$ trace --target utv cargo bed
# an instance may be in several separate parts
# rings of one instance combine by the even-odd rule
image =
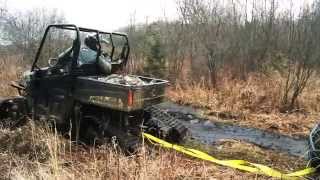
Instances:
[[[140,76],[126,75],[114,75],[116,74],[105,77],[99,76],[82,77],[78,77],[77,80],[75,90],[75,99],[79,101],[87,104],[91,104],[99,106],[128,112],[137,110],[142,109],[148,106],[160,103],[164,100],[165,94],[165,90],[168,84],[168,81],[164,80],[145,77]]]

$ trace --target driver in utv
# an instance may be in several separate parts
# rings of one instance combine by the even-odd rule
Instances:
[[[106,52],[101,52],[100,47],[99,41],[97,40],[95,36],[90,36],[88,35],[84,40],[84,44],[80,49],[78,60],[78,68],[82,69],[84,73],[88,75],[93,74],[97,72],[99,72],[102,74],[107,75],[111,74],[112,67],[110,58]],[[70,47],[58,56],[58,58],[51,58],[49,61],[49,66],[51,67],[51,71],[52,73],[63,72],[67,72],[70,70],[71,66],[71,58],[73,53],[73,49],[74,48]],[[54,61],[58,61],[55,64]]]
[[[98,41],[95,36],[87,36],[84,41],[85,46],[81,47],[79,55],[79,63],[78,65],[79,67],[85,64],[94,64],[97,62],[97,65],[101,73],[106,74],[106,75],[111,74],[112,66],[111,67],[111,62],[108,56],[104,57],[106,56],[102,55],[104,53],[99,52],[100,51],[100,45]],[[97,58],[98,52],[99,54],[98,61]]]

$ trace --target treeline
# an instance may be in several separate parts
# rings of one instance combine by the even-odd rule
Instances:
[[[227,1],[211,0],[179,0],[178,5],[179,19],[173,22],[163,21],[140,25],[132,24],[126,28],[130,38],[133,50],[131,65],[133,69],[149,74],[168,78],[173,82],[181,80],[182,84],[188,81],[189,83],[198,82],[202,79],[208,88],[219,88],[219,80],[223,77],[228,76],[233,79],[246,80],[250,74],[255,73],[267,75],[277,74],[283,78],[281,102],[285,110],[294,108],[297,99],[304,89],[313,74],[319,69],[320,57],[320,1],[314,1],[312,5],[303,7],[298,12],[291,7],[280,6],[281,0],[249,0],[239,2],[231,0]]]

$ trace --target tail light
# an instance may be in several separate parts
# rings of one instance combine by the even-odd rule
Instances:
[[[132,106],[133,104],[133,94],[132,90],[129,90],[128,93],[128,99],[127,103],[128,101],[128,106]]]

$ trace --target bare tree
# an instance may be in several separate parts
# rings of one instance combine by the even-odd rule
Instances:
[[[221,29],[221,16],[219,13],[219,5],[218,1],[214,0],[207,1],[195,0],[184,0],[180,2],[180,12],[182,20],[190,35],[188,39],[190,42],[190,52],[192,57],[191,61],[194,61],[194,58],[198,57],[202,57],[207,60],[206,64],[209,72],[208,73],[210,78],[211,86],[215,88],[217,85],[217,61],[221,60],[221,54],[219,42],[221,39],[220,33]],[[195,72],[200,70],[196,70],[192,73],[197,73]]]
[[[305,9],[302,13],[298,21],[291,20],[291,24],[290,28],[288,48],[288,64],[286,76],[286,80],[284,84],[284,89],[282,101],[282,111],[286,111],[294,109],[296,106],[296,102],[299,96],[305,88],[317,66],[319,63],[320,55],[319,51],[320,47],[319,43],[320,39],[319,29],[320,27],[320,16],[314,13],[311,13],[309,9]]]
[[[189,75],[190,81],[197,82],[202,77],[207,78],[205,82],[208,87],[216,88],[219,84],[219,77],[226,70],[232,74],[232,78],[237,78],[245,81],[251,72],[258,73],[270,74],[276,71],[280,73],[285,80],[282,87],[283,95],[281,103],[285,109],[291,109],[296,107],[299,96],[303,91],[307,85],[314,71],[319,69],[320,31],[320,9],[319,1],[315,0],[313,8],[306,8],[304,12],[299,16],[295,16],[292,8],[283,11],[278,8],[282,1],[278,0],[265,0],[241,1],[229,0],[225,3],[219,0],[178,0],[178,6],[179,20],[172,22],[153,23],[153,30],[159,32],[161,47],[164,51],[163,58],[169,66],[169,77],[179,77],[185,64],[189,65],[190,60]],[[133,44],[135,55],[139,59],[144,59],[150,53],[143,43],[153,33],[145,34],[146,30],[150,25],[146,24],[134,29],[134,36],[138,37]]]
[[[37,50],[39,41],[42,37],[45,28],[50,24],[66,22],[63,14],[59,14],[57,10],[39,9],[34,9],[32,10],[28,10],[24,12],[8,12],[4,15],[2,19],[3,23],[3,31],[2,29],[4,35],[3,39],[11,43],[11,45],[15,48],[14,51],[16,53],[21,53],[24,60],[32,60],[36,50]]]

